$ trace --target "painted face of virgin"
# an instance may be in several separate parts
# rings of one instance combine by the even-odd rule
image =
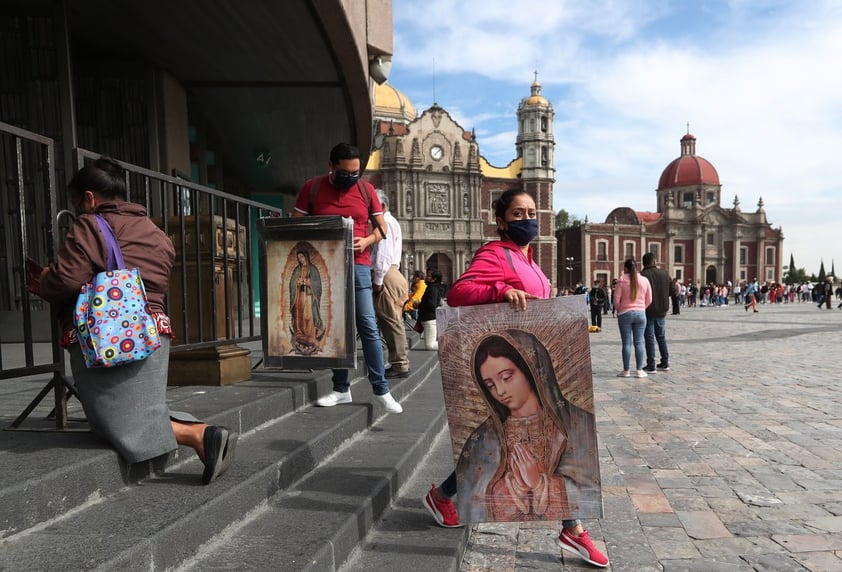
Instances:
[[[298,258],[299,265],[305,265],[307,261],[306,257],[303,253],[299,252],[297,255],[297,260]]]
[[[494,399],[508,408],[513,416],[518,416],[518,411],[522,409],[530,400],[534,399],[534,392],[526,375],[508,358],[502,356],[498,357],[488,356],[479,369],[482,382]]]

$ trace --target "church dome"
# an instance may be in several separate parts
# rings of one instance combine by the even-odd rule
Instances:
[[[688,132],[681,140],[681,155],[670,163],[664,170],[659,180],[658,189],[697,185],[720,185],[720,180],[717,171],[709,161],[695,154],[696,137]]]
[[[541,85],[538,81],[536,72],[536,77],[531,87],[531,95],[522,99],[521,106],[528,105],[535,105],[550,106],[549,101],[541,95]]]
[[[375,85],[374,100],[374,118],[388,121],[392,120],[402,123],[408,123],[412,121],[416,118],[416,112],[413,105],[403,93],[388,83]]]

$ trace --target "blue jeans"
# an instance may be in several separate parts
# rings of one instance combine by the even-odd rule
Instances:
[[[641,370],[644,364],[644,334],[646,326],[646,317],[644,311],[629,311],[619,315],[617,319],[620,331],[622,343],[622,348],[623,370],[629,370],[631,353],[632,340],[634,344],[636,365],[636,369]]]
[[[440,492],[446,497],[451,498],[457,494],[457,483],[455,470],[441,484],[438,488]],[[564,519],[562,522],[562,527],[566,529],[573,529],[580,523],[578,519]]]
[[[383,395],[389,392],[389,385],[385,378],[385,371],[382,347],[374,309],[371,275],[371,270],[369,266],[361,265],[354,265],[355,281],[355,306],[356,328],[362,344],[363,353],[368,369],[368,376],[375,395]],[[348,369],[333,369],[333,390],[344,393],[349,391],[350,385],[348,380],[349,374]]]
[[[658,348],[660,356],[660,364],[669,365],[669,354],[665,334],[665,317],[647,317],[645,332],[644,336],[645,340],[646,360],[646,365],[647,369],[654,369],[656,364],[655,359],[655,342],[657,339]]]

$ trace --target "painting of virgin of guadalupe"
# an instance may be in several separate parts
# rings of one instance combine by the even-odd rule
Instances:
[[[446,404],[456,460],[457,496],[460,522],[511,522],[602,517],[602,508],[586,319],[581,311],[573,313],[561,309],[559,323],[554,319],[557,314],[544,306],[565,304],[553,299],[531,303],[526,312],[512,312],[508,305],[449,308],[442,311],[438,320],[447,322],[439,342]]]
[[[301,355],[309,356],[320,352],[320,343],[325,333],[325,326],[321,316],[322,281],[321,274],[316,266],[312,264],[310,251],[302,245],[294,250],[297,263],[290,277],[289,284],[289,298],[291,321],[289,328],[291,334],[294,351]]]
[[[352,367],[356,364],[354,310],[352,221],[336,216],[259,219],[258,229],[261,239],[261,308],[260,313],[264,351],[263,366],[268,369],[312,369]]]

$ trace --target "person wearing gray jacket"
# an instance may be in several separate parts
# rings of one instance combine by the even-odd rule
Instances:
[[[650,374],[669,370],[669,354],[665,329],[665,319],[670,307],[670,296],[672,289],[671,278],[666,272],[656,267],[654,254],[650,252],[644,255],[642,261],[644,268],[640,273],[649,280],[652,288],[652,303],[647,307],[646,312],[647,321],[644,336],[645,348],[647,361],[644,370]],[[660,361],[656,366],[655,357],[655,345],[656,339],[660,356]]]

